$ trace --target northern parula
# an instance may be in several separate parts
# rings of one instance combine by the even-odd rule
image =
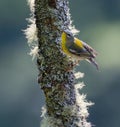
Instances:
[[[98,70],[98,65],[96,61],[94,59],[96,58],[97,52],[90,46],[84,42],[80,40],[79,39],[74,37],[72,33],[63,31],[62,33],[61,40],[62,40],[61,42],[61,46],[63,51],[66,55],[71,57],[76,60],[80,61],[81,60],[86,60],[91,63],[93,63],[96,67]]]

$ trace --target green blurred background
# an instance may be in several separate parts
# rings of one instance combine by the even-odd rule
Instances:
[[[76,67],[77,71],[85,72],[85,77],[80,81],[84,81],[86,85],[81,92],[87,93],[87,99],[96,103],[89,110],[90,114],[89,119],[92,123],[98,127],[120,127],[120,57],[119,59],[120,53],[120,0],[70,0],[70,10],[72,17],[73,23],[77,29],[81,31],[78,37],[87,42],[98,51],[99,55],[98,54],[97,60],[99,64],[100,71],[98,72],[93,66],[83,60],[77,68]],[[40,89],[37,83],[37,75],[38,73],[35,61],[32,61],[31,57],[28,54],[30,49],[27,44],[27,41],[22,31],[24,29],[27,27],[27,22],[25,19],[29,17],[29,8],[27,4],[26,0],[22,0],[18,1],[14,0],[0,0],[0,127],[39,127],[40,121],[41,106],[44,105],[44,98],[43,93]]]

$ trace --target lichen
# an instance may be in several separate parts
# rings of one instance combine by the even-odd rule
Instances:
[[[84,74],[79,72],[75,74],[74,70],[74,61],[63,53],[61,49],[61,33],[64,31],[68,31],[74,34],[78,32],[72,24],[71,18],[68,5],[69,5],[68,0],[28,0],[31,12],[31,16],[28,21],[29,21],[29,23],[28,27],[25,31],[26,37],[28,39],[28,43],[31,47],[31,51],[30,53],[33,57],[37,56],[37,64],[39,72],[38,79],[38,84],[39,82],[41,88],[44,92],[46,101],[46,108],[43,108],[41,117],[43,117],[43,119],[41,123],[41,127],[91,127],[91,123],[87,122],[87,118],[89,115],[88,111],[88,107],[93,104],[91,102],[87,102],[86,97],[85,95],[79,93],[79,90],[85,85],[82,83],[75,85],[78,79],[83,77]]]
[[[27,18],[28,24],[28,26],[26,30],[24,30],[24,34],[26,35],[26,39],[28,40],[28,44],[31,48],[30,53],[29,53],[32,57],[33,60],[36,56],[37,58],[38,52],[38,40],[37,33],[37,29],[34,16],[35,7],[34,9],[35,5],[35,2],[34,4],[35,0],[29,0],[27,1],[30,8],[31,14],[30,13],[30,18]]]

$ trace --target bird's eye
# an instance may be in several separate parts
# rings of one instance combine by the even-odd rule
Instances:
[[[71,37],[71,35],[69,34],[67,34],[67,37]]]

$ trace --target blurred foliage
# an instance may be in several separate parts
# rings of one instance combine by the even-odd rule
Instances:
[[[73,23],[77,29],[81,31],[77,36],[83,40],[88,43],[98,51],[98,55],[97,60],[99,64],[100,71],[98,72],[93,66],[83,60],[78,67],[77,65],[76,71],[80,71],[85,73],[85,77],[81,81],[85,81],[86,87],[80,92],[87,93],[88,97],[86,97],[96,103],[94,106],[90,108],[90,121],[98,127],[119,127],[120,123],[119,118],[120,120],[120,103],[118,100],[120,96],[120,82],[119,78],[120,72],[120,61],[119,57],[120,51],[119,49],[120,45],[120,0],[75,0],[77,1],[70,0],[70,10],[72,17]],[[36,62],[31,60],[31,58],[28,54],[29,52],[29,48],[26,40],[22,31],[24,29],[27,27],[27,22],[28,21],[24,20],[30,16],[29,11],[26,0],[22,0],[18,1],[14,0],[0,0],[0,14],[1,18],[0,23],[0,80],[0,127],[6,127],[10,126],[15,127],[35,127],[39,126],[40,107],[44,104],[44,96],[37,83],[37,71]]]

